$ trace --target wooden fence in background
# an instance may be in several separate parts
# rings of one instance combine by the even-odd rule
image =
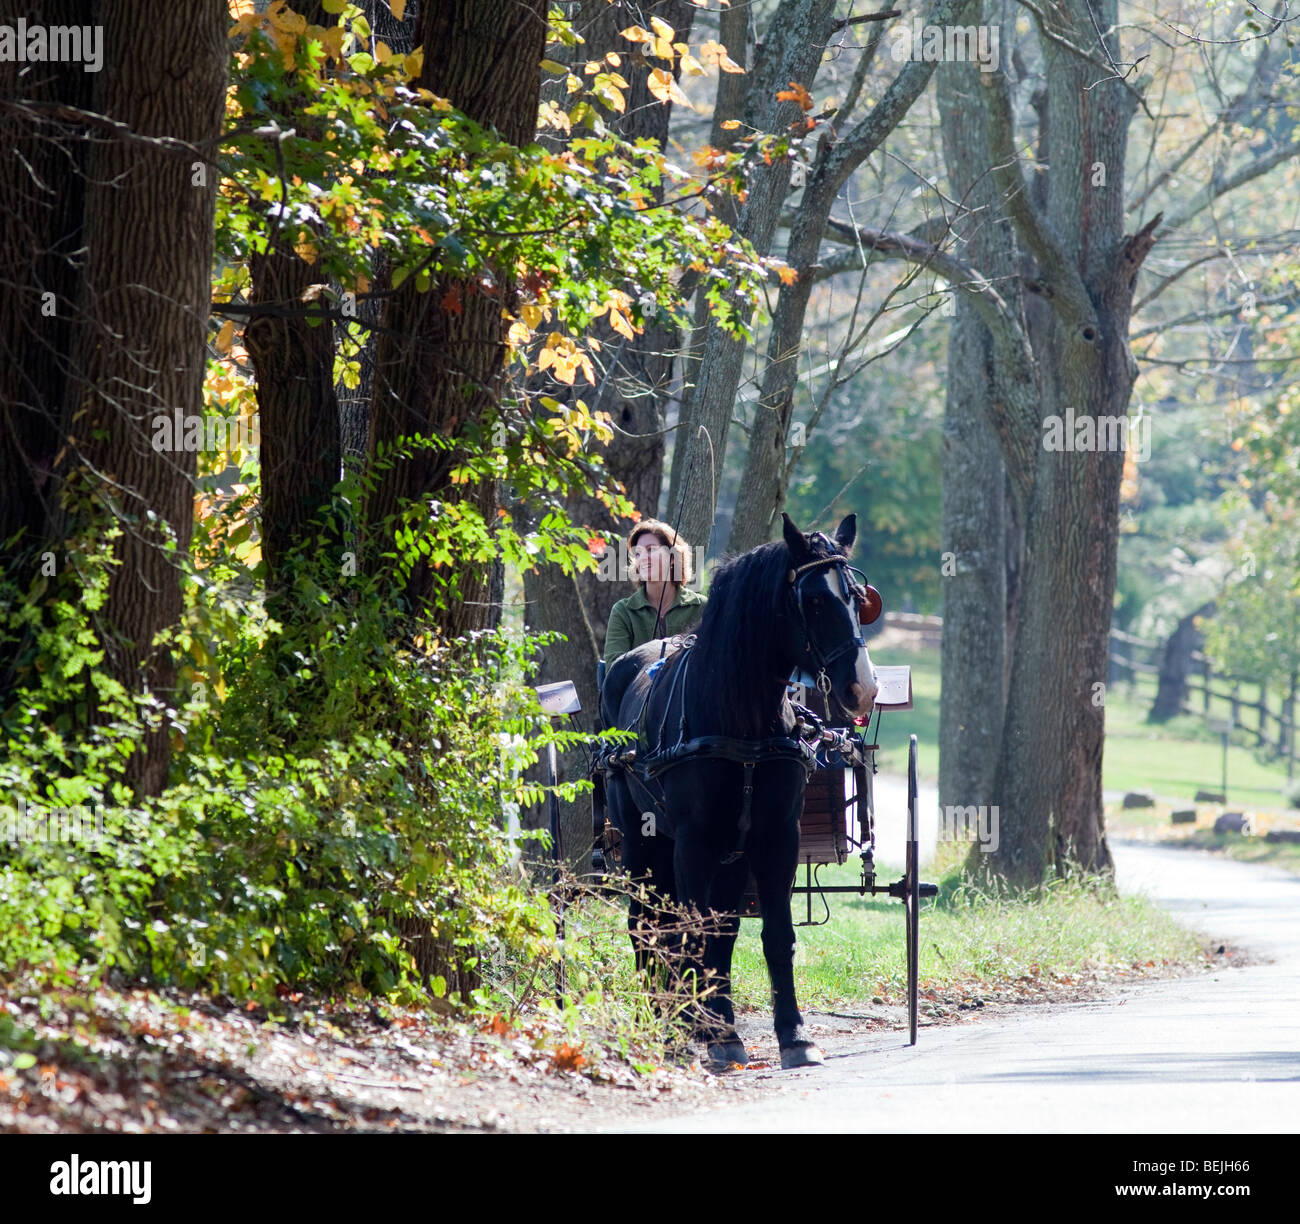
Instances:
[[[1267,686],[1256,679],[1215,673],[1211,661],[1200,651],[1193,652],[1181,712],[1209,720],[1230,718],[1234,728],[1243,731],[1259,747],[1266,747],[1288,761],[1288,777],[1293,776],[1296,752],[1295,720],[1296,690],[1294,683],[1288,693],[1269,692]],[[1110,634],[1110,684],[1127,684],[1133,696],[1149,696],[1154,701],[1165,644],[1113,629]]]

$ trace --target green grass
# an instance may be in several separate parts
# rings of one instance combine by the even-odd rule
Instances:
[[[1145,723],[1151,696],[1140,686],[1132,692],[1126,684],[1108,689],[1106,711],[1106,740],[1103,767],[1105,788],[1117,790],[1152,790],[1155,794],[1191,798],[1199,790],[1219,791],[1222,777],[1222,736],[1207,729],[1204,718],[1185,714],[1162,725]],[[1239,729],[1230,736],[1227,775],[1229,805],[1268,809],[1284,809],[1283,789],[1287,782],[1285,761],[1271,761],[1248,742],[1250,737]],[[1226,714],[1212,703],[1212,715]]]
[[[1143,686],[1116,685],[1107,690],[1103,786],[1110,790],[1152,790],[1158,795],[1192,798],[1197,790],[1219,790],[1221,782],[1221,736],[1208,730],[1202,717],[1185,715],[1159,726],[1145,723],[1153,693]],[[914,710],[882,714],[877,761],[881,771],[902,774],[906,769],[908,734],[917,734],[921,778],[933,783],[938,777],[940,686],[940,661],[937,647],[911,651],[893,647],[874,651],[875,663],[911,665],[915,706]],[[1231,735],[1228,758],[1228,805],[1267,810],[1284,808],[1283,789],[1287,783],[1285,762],[1271,761],[1250,744],[1250,737],[1240,730]],[[1212,716],[1227,714],[1227,703],[1211,702]],[[1243,699],[1257,695],[1243,688]]]
[[[962,885],[958,866],[941,878],[941,896],[923,904],[921,918],[921,989],[997,992],[1021,981],[1067,981],[1076,974],[1099,976],[1140,966],[1198,962],[1201,954],[1197,938],[1143,898],[1118,898],[1107,886],[1059,881],[1026,899],[996,898]],[[831,917],[825,925],[797,929],[796,980],[802,1005],[817,1008],[860,1005],[875,998],[898,1003],[904,998],[906,976],[904,910],[898,901],[861,899],[843,895],[829,898]],[[733,985],[737,1003],[764,1009],[771,1004],[757,921],[745,921],[736,951]],[[821,874],[825,883],[856,883],[856,866],[850,864]],[[802,898],[796,897],[796,922],[804,914]],[[881,871],[877,880],[892,881],[898,873]],[[814,917],[825,916],[814,898]]]

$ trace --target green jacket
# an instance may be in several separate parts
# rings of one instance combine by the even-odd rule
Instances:
[[[626,652],[653,639],[657,616],[657,607],[647,599],[644,584],[634,594],[616,603],[611,611],[605,640],[604,659],[609,664]],[[666,636],[686,633],[701,617],[707,597],[680,585],[674,602],[664,615]]]

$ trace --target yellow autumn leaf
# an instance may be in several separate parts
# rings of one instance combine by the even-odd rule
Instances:
[[[220,353],[228,353],[233,342],[234,330],[234,320],[227,320],[220,329],[215,341],[215,346]]]
[[[404,20],[404,16],[406,5],[406,0],[390,0],[390,10],[394,19],[400,22]]]
[[[539,109],[538,128],[552,127],[567,134],[571,134],[571,119],[567,112],[553,100],[548,99]]]
[[[298,34],[305,32],[307,25],[306,18],[288,8],[287,0],[276,0],[267,8],[266,17],[277,30]]]
[[[593,85],[593,93],[611,109],[624,114],[626,107],[626,100],[624,94],[613,82],[610,78],[617,74],[600,74]]]
[[[669,71],[662,69],[652,69],[647,80],[647,86],[652,95],[665,104],[676,102],[694,110],[689,100],[680,88]]]
[[[628,317],[618,310],[611,309],[609,313],[609,321],[612,329],[629,340],[635,339],[635,333],[632,325]]]
[[[735,119],[729,119],[722,122],[720,126],[724,130],[734,130],[740,127],[740,121]]]
[[[550,369],[553,377],[558,381],[570,386],[574,384],[575,370],[575,364],[572,359],[561,355],[552,350],[546,349],[540,354],[538,364],[539,371]]]
[[[743,73],[744,69],[728,56],[725,46],[715,40],[707,40],[701,44],[699,51],[699,58],[705,65],[717,65],[722,71],[732,73]]]
[[[620,31],[620,36],[632,42],[654,42],[654,37],[651,32],[638,25],[633,25]]]
[[[299,238],[295,245],[294,250],[305,263],[314,264],[318,254],[317,248],[304,231],[300,231]]]
[[[307,34],[312,40],[320,42],[327,55],[341,63],[343,56],[343,42],[346,36],[346,31],[341,27],[335,27],[326,28],[320,27],[310,27]]]
[[[418,76],[422,70],[424,55],[424,47],[420,47],[406,56],[405,68],[408,81]]]
[[[376,40],[375,47],[375,58],[378,64],[385,64],[394,57],[391,48],[382,40]]]

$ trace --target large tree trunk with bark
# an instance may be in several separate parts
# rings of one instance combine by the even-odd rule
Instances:
[[[289,612],[282,600],[288,580],[283,568],[290,552],[320,533],[310,525],[329,505],[331,491],[340,478],[341,455],[338,407],[334,385],[334,329],[323,297],[307,293],[319,280],[320,272],[294,252],[298,232],[279,233],[270,251],[251,258],[252,305],[267,307],[266,312],[251,314],[243,336],[254,367],[260,427],[261,535],[267,570],[268,607],[278,620]],[[318,0],[297,0],[296,9],[313,25],[332,21]],[[285,114],[283,127],[302,129],[306,116]]]
[[[201,415],[217,172],[213,163],[226,99],[228,10],[220,0],[168,7],[127,1],[102,7],[104,68],[96,80],[92,108],[126,130],[96,134],[87,157],[82,238],[84,253],[74,316],[66,481],[90,494],[107,520],[124,525],[103,617],[108,662],[114,676],[132,693],[144,692],[171,704],[177,661],[153,636],[178,622],[182,604],[180,574],[170,548],[187,553],[192,529],[194,453],[182,449],[154,450],[156,416]],[[166,783],[170,729],[163,718],[128,765],[128,776],[141,793],[158,794]]]
[[[993,857],[995,870],[1015,884],[1037,885],[1046,869],[1098,872],[1111,868],[1102,815],[1102,758],[1109,630],[1116,575],[1120,483],[1125,452],[1096,440],[1092,449],[1049,450],[1043,434],[1025,521],[1023,590],[1009,697],[995,786],[1001,809],[1001,847]],[[1128,344],[1128,327],[1137,272],[1153,242],[1151,225],[1127,239],[1123,231],[1125,153],[1134,100],[1119,79],[1053,41],[1044,41],[1047,93],[1045,119],[1050,133],[1051,163],[1044,208],[1038,211],[1022,196],[1007,202],[1035,253],[1039,280],[1054,309],[1046,344],[1036,350],[1042,375],[1042,417],[1092,418],[1099,433],[1104,419],[1125,418],[1136,369]],[[1095,11],[1080,1],[1063,6],[1059,30],[1072,40],[1095,46],[1094,28],[1113,30],[1114,3]],[[1012,141],[1009,107],[994,103],[990,132],[993,163],[1004,163]],[[1118,57],[1117,38],[1109,34],[1106,49]],[[1005,191],[1013,187],[1006,172],[996,176]]]
[[[940,718],[939,796],[941,805],[994,805],[993,778],[999,750],[1009,674],[1007,552],[1010,502],[998,439],[990,423],[1000,391],[991,335],[972,304],[959,295],[949,341],[948,385],[943,432],[942,537],[941,573],[943,580],[942,695]],[[976,214],[958,227],[965,256],[1000,284],[1014,314],[1021,314],[1017,276],[1019,255],[1014,230],[1003,214],[996,189],[982,169],[989,163],[983,96],[974,64],[954,63],[942,65],[936,77],[946,169],[952,193]]]
[[[11,577],[25,582],[35,575],[42,551],[62,552],[48,537],[58,516],[54,468],[65,430],[65,409],[70,397],[68,356],[76,323],[72,307],[79,278],[86,147],[83,130],[48,109],[57,104],[84,110],[88,106],[95,77],[77,65],[24,64],[15,60],[0,63],[0,283],[5,287],[0,296],[0,562]],[[32,25],[72,25],[85,20],[84,4],[68,0],[41,0],[29,3],[0,5],[0,22],[11,26],[20,15]],[[13,568],[21,556],[28,564]],[[9,679],[0,678],[0,693]]]
[[[438,276],[423,294],[412,275],[388,301],[384,316],[384,330],[377,347],[370,452],[372,459],[404,437],[454,439],[496,410],[504,376],[504,328],[502,309],[512,291],[514,269],[498,268],[494,290],[448,275]],[[419,38],[425,64],[417,84],[451,100],[463,112],[517,146],[530,142],[535,130],[539,93],[539,71],[547,30],[545,0],[444,0],[421,7]],[[431,617],[446,636],[456,636],[492,623],[492,574],[481,565],[458,567],[448,578],[439,608],[429,606],[434,590],[434,567],[422,560],[399,592],[408,614]],[[446,489],[456,450],[420,448],[383,471],[367,506],[366,520],[372,533],[398,512]],[[490,518],[496,490],[487,485],[458,495],[457,500],[471,500]],[[392,546],[378,536],[370,541],[372,559]]]

